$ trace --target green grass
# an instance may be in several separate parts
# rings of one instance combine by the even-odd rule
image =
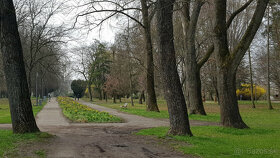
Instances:
[[[64,97],[58,97],[57,101],[58,99],[59,104],[63,111],[63,114],[69,119],[75,122],[93,122],[97,123],[114,122],[120,122],[122,121],[121,118],[108,114],[110,113],[98,111],[91,108],[85,105],[80,104],[70,98]]]
[[[169,115],[167,110],[167,106],[165,100],[161,99],[158,100],[158,104],[160,111],[160,113],[156,112],[150,112],[146,111],[146,105],[144,104],[139,104],[137,99],[134,102],[135,106],[131,106],[130,101],[130,99],[122,98],[122,102],[113,103],[113,102],[110,98],[107,103],[105,100],[99,100],[95,98],[94,99],[93,103],[99,105],[119,110],[120,111],[128,113],[146,117],[151,118],[168,119]],[[208,101],[203,104],[207,113],[207,116],[193,115],[189,116],[190,120],[196,120],[205,121],[218,122],[220,121],[220,117],[219,112],[220,108],[217,103],[217,102],[212,101]],[[251,107],[251,101],[239,101],[239,106],[241,110],[245,113],[249,111],[255,111]],[[255,110],[261,109],[267,109],[266,101],[257,101],[256,104],[257,109]],[[272,103],[272,104],[276,109],[280,109],[280,103]],[[126,103],[128,103],[128,108],[126,109],[120,107]],[[90,100],[87,98],[83,98],[83,100],[88,101]]]
[[[0,99],[0,124],[7,124],[11,123],[11,119],[9,105],[8,99]],[[39,111],[41,111],[44,106],[46,103],[46,102],[45,100],[42,104],[42,106],[33,106],[33,112],[35,116],[37,115]],[[32,102],[33,104],[37,101],[33,99],[32,98]]]
[[[160,111],[161,112],[152,112],[146,111],[146,105],[144,104],[140,104],[136,102],[138,100],[135,100],[134,106],[131,106],[130,101],[130,99],[124,99],[123,97],[122,102],[123,103],[117,102],[119,103],[113,103],[112,100],[108,100],[108,102],[107,102],[103,100],[94,99],[93,103],[99,105],[111,108],[116,109],[123,112],[136,115],[142,116],[150,118],[167,119],[169,118],[169,115],[167,109],[166,102],[163,100],[158,100],[158,104]],[[216,113],[210,113],[206,116],[191,115],[189,116],[190,120],[195,120],[208,121],[219,122],[220,118],[218,114]],[[120,107],[126,103],[128,103],[128,108],[124,109]],[[84,99],[82,100],[89,101],[89,99],[87,98],[82,98]],[[208,104],[210,105],[217,106],[217,104]]]
[[[119,110],[123,112],[129,113],[132,114],[146,117],[153,118],[169,118],[168,112],[167,111],[163,111],[159,113],[160,112],[148,112],[144,109],[139,109],[129,108],[125,109],[121,108],[116,108]]]
[[[24,144],[29,142],[40,141],[44,140],[44,139],[52,137],[52,136],[46,133],[38,133],[20,134],[13,134],[11,130],[0,130],[0,157],[9,157],[9,155],[15,155],[16,151],[16,147],[17,148],[19,144]]]
[[[174,147],[186,154],[190,154],[203,157],[261,157],[280,157],[280,143],[277,139],[280,133],[279,130],[256,128],[242,130],[211,126],[201,126],[199,127],[192,127],[191,130],[195,136],[191,137],[185,136],[168,136],[168,139],[172,138],[172,139],[176,140],[178,144]],[[139,135],[151,135],[159,137],[165,139],[166,134],[168,130],[168,127],[161,127],[155,128],[142,130],[136,134]],[[180,145],[180,142],[185,142],[191,145]]]
[[[190,127],[194,135],[193,137],[183,136],[171,136],[165,137],[168,131],[168,127],[163,127],[148,129],[144,129],[137,133],[139,135],[151,135],[156,136],[163,139],[168,138],[170,139],[170,137],[175,140],[180,144],[180,142],[185,142],[191,145],[177,145],[174,147],[185,153],[199,156],[204,157],[272,157],[280,157],[280,143],[279,139],[280,131],[280,110],[255,109],[251,110],[245,109],[241,109],[241,113],[244,120],[251,128],[242,130],[238,129],[210,126]]]

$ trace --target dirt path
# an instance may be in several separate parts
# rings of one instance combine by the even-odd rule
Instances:
[[[139,116],[122,113],[116,110],[92,104],[87,102],[81,101],[81,103],[89,106],[97,110],[106,111],[112,114],[120,117],[124,119],[125,123],[104,123],[100,124],[94,123],[71,123],[63,116],[62,111],[55,99],[52,99],[37,116],[36,120],[41,131],[50,133],[56,136],[47,143],[45,142],[24,146],[21,150],[22,156],[29,156],[33,154],[28,151],[43,150],[47,152],[47,157],[54,158],[84,158],[82,157],[91,158],[95,157],[116,158],[153,158],[168,157],[172,158],[181,157],[193,157],[190,155],[184,155],[174,151],[168,146],[168,142],[160,142],[150,137],[138,136],[131,134],[141,129],[151,127],[164,126],[168,126],[169,124],[167,120],[159,120],[147,118]],[[212,123],[196,121],[192,121],[191,125],[217,125]],[[9,125],[0,125],[0,128],[10,128]]]

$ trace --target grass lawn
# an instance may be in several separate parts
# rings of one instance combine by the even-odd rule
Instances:
[[[63,114],[69,119],[75,122],[93,122],[97,123],[112,122],[120,122],[122,121],[121,118],[108,114],[110,113],[105,112],[101,112],[93,109],[85,105],[80,104],[70,98],[66,97],[58,97],[58,100],[59,104],[63,111]]]
[[[0,124],[7,124],[11,123],[11,119],[9,105],[8,99],[0,99]],[[36,116],[39,111],[41,111],[44,106],[47,102],[45,100],[42,104],[42,106],[33,106],[33,112],[35,116]],[[36,99],[32,99],[32,104],[34,105],[36,101]]]
[[[24,134],[13,134],[11,130],[0,130],[0,157],[17,157],[20,155],[17,155],[17,149],[16,149],[18,145],[27,143],[33,141],[31,142],[37,141],[41,141],[47,138],[51,137],[52,136],[46,133],[42,133]],[[42,156],[42,153],[41,154]]]
[[[165,137],[168,131],[168,127],[162,127],[142,130],[136,134],[140,135],[152,135],[163,139],[170,138],[179,142],[186,142],[190,144],[189,146],[185,145],[176,145],[175,148],[188,154],[191,154],[203,157],[276,157],[280,157],[280,143],[279,139],[280,131],[280,110],[274,110],[258,109],[253,111],[242,112],[243,119],[250,127],[250,129],[241,130],[239,129],[226,128],[220,127],[210,126],[190,127],[194,135],[193,137],[181,136],[171,136]]]
[[[160,111],[160,113],[156,112],[147,112],[146,109],[146,105],[144,104],[140,104],[139,105],[138,100],[135,100],[134,106],[131,106],[130,101],[130,99],[126,99],[122,98],[122,103],[118,102],[114,104],[112,100],[111,99],[107,102],[104,100],[99,100],[95,98],[94,99],[93,103],[99,105],[119,110],[120,111],[128,113],[142,116],[152,118],[163,118],[167,119],[169,118],[169,114],[168,114],[166,102],[162,99],[158,100],[158,104]],[[204,103],[205,109],[207,113],[207,116],[191,115],[189,116],[190,120],[196,120],[207,121],[218,122],[220,121],[220,117],[219,112],[220,112],[220,108],[216,102],[210,101],[208,101]],[[265,101],[257,101],[256,104],[257,109],[252,109],[251,106],[251,102],[249,101],[239,101],[241,114],[245,114],[244,113],[257,111],[260,109],[267,109],[267,106]],[[273,103],[274,108],[279,109],[280,109],[280,103]],[[120,107],[126,103],[128,103],[128,107],[126,110]],[[87,98],[83,98],[83,100],[88,101],[90,100]]]
[[[205,126],[191,127],[194,137],[180,136],[167,136],[168,127],[164,127],[145,129],[137,133],[139,135],[144,135],[155,136],[161,139],[171,139],[178,143],[173,144],[175,148],[185,153],[205,157],[261,157],[280,157],[280,141],[278,140],[280,133],[280,103],[273,103],[274,110],[268,110],[267,105],[265,101],[257,101],[256,105],[257,109],[251,109],[251,101],[239,101],[240,111],[243,119],[250,128],[250,129],[241,130],[237,129],[227,128],[212,126]],[[93,103],[104,106],[120,110],[120,111],[152,118],[169,118],[165,101],[159,100],[158,102],[161,113],[151,112],[145,112],[145,105],[141,105],[137,103],[133,108],[128,99],[123,99],[122,103],[113,104],[111,100],[107,102],[95,99]],[[220,109],[217,103],[209,101],[205,103],[205,109],[208,115],[206,116],[200,116],[190,115],[190,119],[195,120],[212,121],[219,122],[220,118],[219,113]],[[128,109],[123,109],[119,107],[125,103],[128,103]],[[85,100],[89,100],[85,98]]]

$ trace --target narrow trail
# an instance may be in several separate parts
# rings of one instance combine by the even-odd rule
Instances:
[[[27,151],[31,151],[35,149],[47,151],[47,157],[54,158],[92,158],[96,157],[113,158],[154,158],[169,157],[171,158],[194,157],[190,155],[184,155],[175,151],[168,147],[168,142],[160,143],[157,140],[150,137],[138,136],[132,134],[140,129],[161,126],[168,126],[169,124],[167,120],[159,120],[123,113],[116,110],[92,104],[84,101],[79,102],[100,111],[105,111],[122,118],[126,122],[122,123],[72,123],[63,116],[62,111],[55,99],[52,99],[51,102],[47,103],[41,112],[39,112],[36,118],[37,123],[41,131],[56,135],[47,143],[45,142],[26,146],[21,149],[22,156],[31,156]],[[191,125],[217,125],[217,123],[204,122],[198,121],[191,121]],[[7,124],[5,125],[0,125],[0,129],[10,129],[11,125]]]

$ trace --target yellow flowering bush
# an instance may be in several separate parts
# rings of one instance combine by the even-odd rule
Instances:
[[[243,84],[242,83],[241,88],[237,89],[236,94],[239,99],[240,99],[241,94],[242,96],[242,100],[250,100],[251,98],[251,85],[249,84]],[[254,85],[253,88],[254,86],[253,91],[253,97],[257,99],[257,100],[263,95],[266,93],[266,90],[263,88],[259,86]]]
[[[72,99],[67,97],[58,97],[57,100],[58,101],[60,106],[63,110],[63,114],[69,119],[76,122],[95,122],[99,123],[106,122],[121,122],[121,119],[106,112],[102,112],[91,108],[85,105],[80,104]]]

